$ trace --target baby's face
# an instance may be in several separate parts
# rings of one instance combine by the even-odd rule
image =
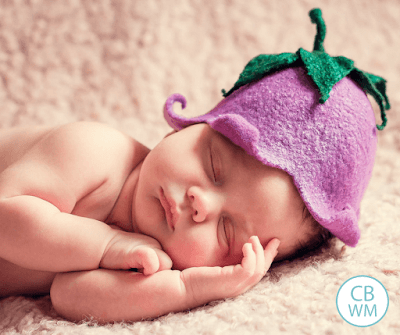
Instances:
[[[148,155],[144,161],[140,174],[133,205],[133,225],[135,230],[152,237],[158,240],[167,254],[171,257],[175,269],[182,269],[195,266],[223,266],[241,263],[242,256],[242,248],[251,235],[257,235],[264,247],[275,237],[281,241],[278,256],[282,257],[290,253],[307,234],[307,225],[302,223],[303,203],[290,177],[283,171],[263,165],[206,124],[198,124],[186,128],[163,139]]]

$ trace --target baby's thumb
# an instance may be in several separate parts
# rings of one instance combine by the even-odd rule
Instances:
[[[160,266],[158,270],[159,271],[168,270],[172,268],[172,264],[173,264],[171,259],[163,250],[157,249],[153,249],[156,251],[159,261]]]

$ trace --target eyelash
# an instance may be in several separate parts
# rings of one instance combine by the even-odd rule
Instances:
[[[210,154],[211,166],[213,174],[213,179],[215,183],[218,183],[219,181],[218,170],[217,172],[214,166],[213,159],[212,150],[210,150]]]
[[[227,224],[228,224],[226,219],[227,218],[223,217],[221,218],[224,232],[225,236],[228,246],[230,246],[230,237],[228,233]]]

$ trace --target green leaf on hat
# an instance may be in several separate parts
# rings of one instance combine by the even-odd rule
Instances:
[[[254,58],[248,63],[239,77],[233,88],[228,92],[223,91],[223,94],[225,97],[229,95],[240,87],[248,83],[258,80],[262,78],[267,74],[292,66],[299,58],[297,54],[289,53],[281,53],[283,54],[269,55],[260,55]]]
[[[348,75],[354,68],[354,62],[351,60],[344,57],[332,57],[326,53],[318,51],[309,52],[301,48],[297,51],[309,75],[317,86],[321,95],[319,102],[324,103],[329,98],[329,94],[335,84]]]

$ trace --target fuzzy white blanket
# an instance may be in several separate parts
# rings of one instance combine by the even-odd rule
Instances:
[[[170,94],[178,92],[186,96],[188,102],[187,115],[201,114],[213,107],[221,98],[220,90],[230,88],[248,60],[261,53],[295,52],[300,46],[311,51],[316,27],[309,22],[308,11],[316,6],[321,6],[328,29],[324,47],[331,55],[342,55],[355,60],[359,68],[384,77],[388,80],[388,93],[392,103],[388,127],[379,134],[379,147],[373,177],[362,204],[361,222],[362,237],[357,248],[344,248],[341,242],[335,243],[322,253],[309,258],[275,266],[254,289],[234,299],[216,302],[187,312],[172,314],[148,321],[100,326],[67,322],[55,314],[48,296],[36,298],[12,297],[0,300],[0,334],[308,334],[400,334],[400,58],[400,3],[392,0],[338,0],[334,1],[244,0],[32,0],[3,0],[0,4],[0,127],[47,124],[54,125],[80,120],[105,122],[133,136],[153,148],[169,130],[162,116],[163,103]],[[377,279],[387,288],[390,304],[385,317],[378,323],[368,328],[356,328],[342,319],[336,308],[336,294],[345,280],[358,275],[368,275]]]

